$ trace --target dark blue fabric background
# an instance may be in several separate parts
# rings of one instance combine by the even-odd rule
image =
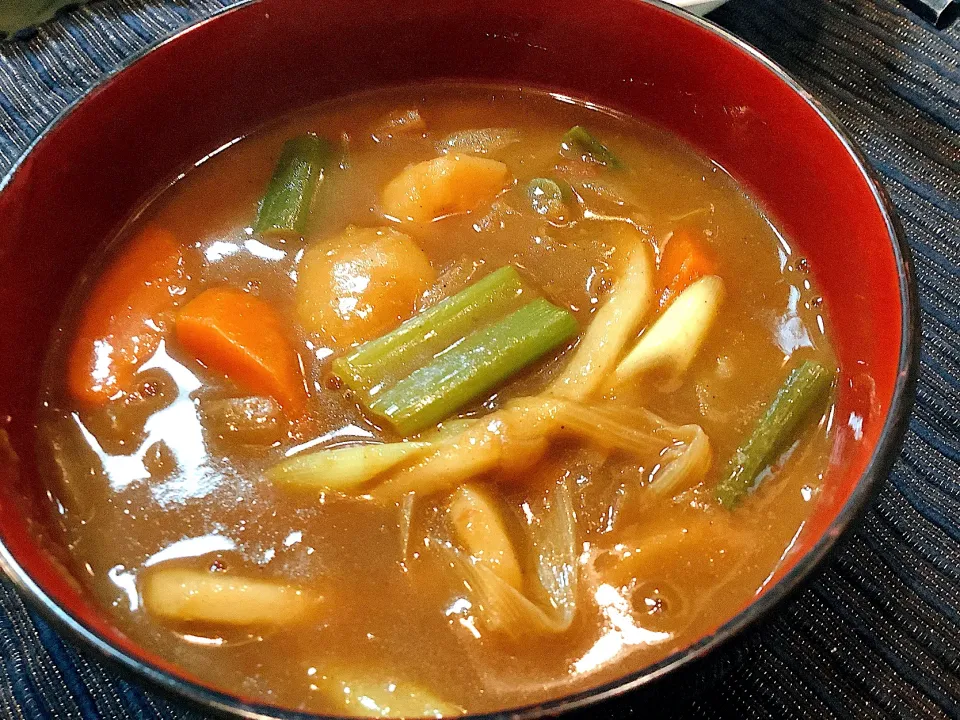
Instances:
[[[861,525],[833,560],[740,651],[743,663],[727,680],[698,696],[675,699],[675,716],[715,718],[960,718],[960,26],[936,32],[893,0],[734,0],[713,15],[715,20],[772,56],[836,112],[883,178],[903,221],[916,261],[923,317],[922,367],[916,408],[900,460]],[[46,24],[32,40],[0,43],[0,172],[7,170],[35,135],[74,99],[122,61],[181,28],[230,5],[232,0],[105,0]],[[0,582],[0,712],[3,718],[190,718],[191,714],[119,678],[96,659],[66,643],[25,607],[6,581]],[[622,705],[590,714],[594,717],[647,717],[647,711]]]

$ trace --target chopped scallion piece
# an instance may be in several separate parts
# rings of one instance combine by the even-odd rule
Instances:
[[[323,176],[326,167],[331,161],[332,151],[328,141],[314,135],[303,135],[287,141],[282,150],[273,175],[259,208],[254,230],[263,235],[299,235],[304,231],[315,192]]]
[[[266,477],[277,484],[309,490],[340,492],[349,492],[357,489],[381,473],[422,452],[430,446],[425,442],[403,442],[398,443],[352,445],[324,449],[311,453],[296,455],[283,461],[267,470]]]
[[[577,330],[577,322],[571,313],[541,298],[531,302],[492,326],[474,333],[376,398],[369,408],[373,414],[385,420],[401,433],[410,434],[437,423],[570,338]]]
[[[717,500],[725,507],[732,509],[744,498],[763,469],[775,458],[775,454],[795,438],[800,423],[823,397],[833,383],[835,376],[834,372],[813,361],[805,361],[790,374],[760,419],[752,434],[735,452],[728,464],[725,474],[716,489]]]
[[[392,332],[362,345],[350,354],[335,361],[332,370],[353,390],[363,395],[375,396],[382,391],[385,383],[405,377],[419,366],[432,360],[435,355],[472,332],[499,319],[518,305],[522,292],[522,281],[515,267],[505,266],[405,322]]]
[[[582,126],[578,125],[568,130],[561,139],[561,154],[572,159],[580,159],[597,163],[613,169],[623,169],[623,165],[617,156],[598,140]]]

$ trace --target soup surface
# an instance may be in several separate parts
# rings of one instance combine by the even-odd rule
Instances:
[[[78,574],[126,634],[208,684],[267,704],[353,715],[437,715],[500,709],[560,696],[637,670],[695,641],[734,615],[768,584],[805,522],[829,459],[833,360],[822,303],[806,263],[728,175],[674,138],[636,121],[544,93],[502,88],[440,85],[382,91],[310,109],[220,148],[160,193],[98,257],[75,294],[49,359],[39,427],[40,447]]]

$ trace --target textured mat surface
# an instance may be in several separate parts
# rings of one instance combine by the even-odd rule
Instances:
[[[734,0],[715,14],[714,19],[773,57],[834,110],[865,151],[893,196],[914,252],[923,310],[922,368],[917,403],[902,455],[866,518],[835,558],[742,649],[742,665],[724,683],[697,697],[676,699],[676,717],[719,718],[960,718],[960,24],[937,32],[893,0]],[[48,23],[31,40],[0,43],[0,172],[8,169],[34,136],[73,100],[119,64],[182,27],[231,5],[230,0],[104,0]],[[5,718],[188,718],[197,717],[123,680],[65,642],[26,609],[8,584],[0,581],[0,714]],[[590,717],[649,717],[648,711],[625,704],[590,713]]]

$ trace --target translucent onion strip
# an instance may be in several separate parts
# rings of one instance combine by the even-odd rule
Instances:
[[[476,613],[476,621],[480,628],[516,639],[533,634],[554,634],[563,632],[571,627],[577,611],[578,567],[577,563],[574,507],[566,481],[549,485],[541,497],[529,503],[531,521],[527,524],[528,545],[533,556],[530,565],[536,569],[536,581],[527,583],[538,597],[536,602],[502,578],[487,565],[471,557],[450,540],[450,528],[442,524],[435,539],[443,557],[460,577],[468,590]]]
[[[425,718],[442,718],[466,714],[464,709],[439,698],[416,684],[391,678],[387,672],[382,674],[364,670],[327,669],[316,679],[316,683],[335,707],[338,713],[350,717]]]
[[[630,424],[622,422],[623,411],[551,397],[536,396],[512,400],[506,407],[470,424],[459,434],[432,443],[419,460],[404,464],[369,491],[372,496],[394,502],[408,492],[432,493],[454,488],[479,475],[495,471],[516,474],[531,469],[547,449],[549,440],[561,434],[584,438],[603,448],[625,452],[653,462],[676,442],[679,428],[644,410],[629,410]],[[686,435],[692,440],[691,432]]]
[[[461,131],[453,133],[442,139],[437,145],[437,149],[441,152],[463,152],[483,155],[501,150],[521,140],[519,130],[512,128],[482,128]]]
[[[547,391],[548,395],[575,400],[584,400],[602,387],[618,361],[626,345],[635,335],[641,323],[653,305],[655,269],[651,249],[642,235],[633,228],[623,225],[622,234],[633,235],[633,245],[626,259],[625,269],[603,305],[597,312],[564,370]]]
[[[522,588],[522,572],[511,540],[496,500],[480,486],[463,485],[454,492],[448,506],[449,521],[458,542],[467,552],[474,562],[485,565],[501,579],[518,590]]]
[[[653,482],[648,486],[651,491],[662,496],[672,496],[696,485],[704,479],[712,464],[713,454],[709,438],[699,425],[687,425],[677,428],[678,437],[686,438],[683,443],[667,451],[666,455],[667,459],[655,476]]]

